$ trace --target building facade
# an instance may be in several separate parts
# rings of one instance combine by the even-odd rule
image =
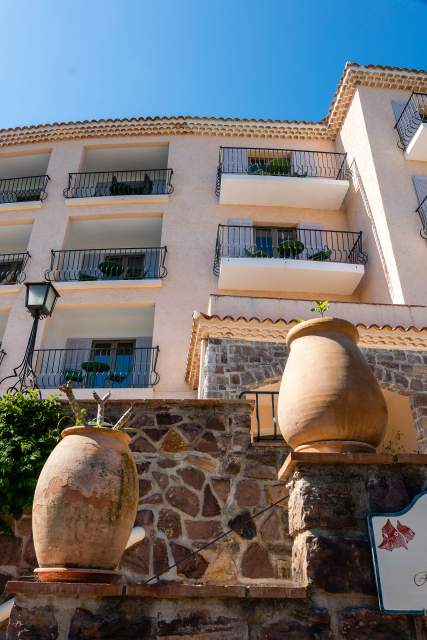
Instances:
[[[425,450],[424,434],[427,417],[427,292],[423,269],[427,254],[427,71],[347,64],[327,116],[319,122],[299,122],[180,117],[83,122],[35,126],[0,131],[0,328],[3,357],[0,375],[7,376],[23,357],[32,322],[24,307],[24,282],[52,281],[61,295],[52,317],[41,324],[33,360],[36,382],[45,394],[71,379],[78,397],[89,397],[92,389],[112,389],[115,399],[171,399],[256,397],[262,424],[254,418],[254,436],[275,437],[277,429],[274,419],[277,388],[286,360],[285,337],[296,319],[309,317],[313,299],[329,299],[332,313],[358,324],[363,349],[384,389],[391,418],[386,442],[404,441],[406,450]]]

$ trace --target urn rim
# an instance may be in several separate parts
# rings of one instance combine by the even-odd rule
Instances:
[[[298,324],[291,328],[286,337],[286,343],[289,348],[295,339],[303,337],[307,335],[331,333],[336,332],[342,333],[352,340],[356,345],[359,340],[359,334],[355,325],[348,321],[340,318],[332,317],[324,317],[306,320]]]
[[[77,425],[65,428],[61,433],[61,437],[64,438],[71,435],[85,435],[91,437],[95,435],[105,435],[114,439],[119,440],[123,442],[127,445],[131,442],[131,437],[127,434],[121,431],[114,430],[110,428],[89,426],[83,425]]]

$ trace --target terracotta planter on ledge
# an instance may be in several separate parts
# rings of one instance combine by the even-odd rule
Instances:
[[[40,568],[35,571],[41,581],[110,582],[118,576],[116,569],[127,544],[136,516],[138,500],[138,483],[136,466],[129,446],[130,438],[125,433],[106,428],[76,426],[65,429],[62,433],[62,439],[51,453],[42,470],[38,480],[33,503],[33,532],[36,555]]]
[[[279,425],[283,436],[290,446],[297,451],[324,452],[374,452],[384,438],[387,422],[387,409],[381,389],[357,345],[359,337],[357,329],[349,322],[335,318],[321,318],[306,321],[295,326],[288,333],[287,342],[290,352],[281,383],[278,408]]]

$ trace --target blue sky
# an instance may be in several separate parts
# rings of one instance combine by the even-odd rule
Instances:
[[[427,0],[241,0],[0,0],[2,23],[0,58],[2,62],[2,98],[0,102],[0,127],[81,119],[154,115],[210,115],[265,118],[318,120],[325,115],[346,60],[427,69],[427,49],[425,35],[427,20]]]

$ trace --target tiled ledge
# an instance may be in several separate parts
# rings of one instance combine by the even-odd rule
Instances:
[[[399,454],[361,453],[323,453],[301,452],[290,452],[278,474],[278,479],[285,482],[293,472],[297,464],[334,464],[357,465],[385,465],[402,464],[427,465],[427,454]]]
[[[89,597],[132,597],[164,599],[199,598],[236,598],[259,599],[302,599],[307,597],[307,589],[290,581],[283,581],[279,584],[224,585],[200,584],[165,583],[152,585],[142,584],[127,585],[117,584],[69,583],[58,582],[43,583],[32,581],[9,581],[5,591],[10,595],[38,596]]]

